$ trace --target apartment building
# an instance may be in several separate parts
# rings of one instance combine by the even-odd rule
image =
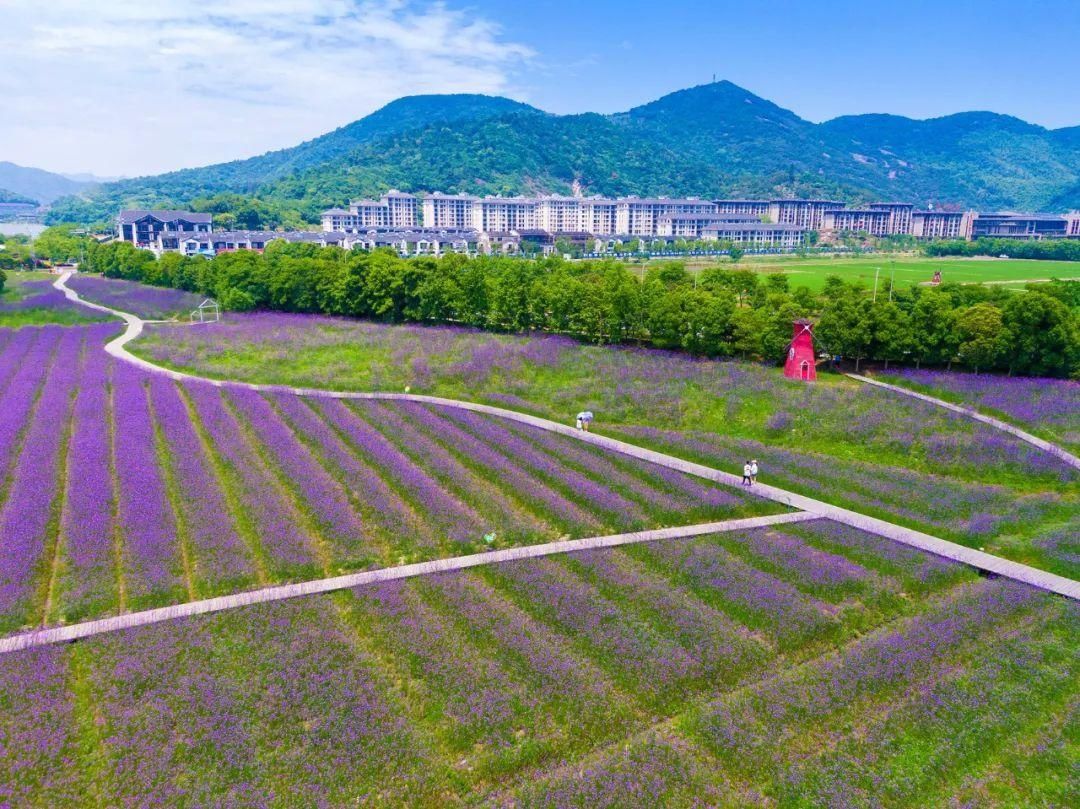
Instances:
[[[473,201],[471,223],[467,226],[483,232],[499,232],[538,228],[538,211],[540,204],[538,198],[506,197],[483,197]]]
[[[909,234],[911,230],[911,216],[915,206],[911,203],[897,202],[877,202],[869,204],[868,209],[877,210],[889,211],[890,217],[887,235],[896,235]]]
[[[744,214],[751,215],[757,218],[766,217],[770,215],[770,202],[766,200],[728,199],[713,200],[717,213],[724,214]]]
[[[584,212],[583,199],[579,197],[550,195],[539,197],[537,201],[536,220],[535,227],[546,231],[550,233],[579,231],[582,227]]]
[[[350,201],[349,209],[333,208],[321,213],[322,228],[326,232],[355,232],[371,228],[404,228],[416,226],[417,217],[417,201],[415,196],[394,190],[390,190],[379,200],[362,199]]]
[[[1038,214],[992,213],[980,213],[973,218],[971,225],[971,238],[1001,238],[1034,240],[1048,238],[1061,238],[1067,235],[1069,223],[1065,216]]]
[[[408,228],[417,226],[419,210],[418,201],[415,195],[398,191],[392,189],[385,194],[381,200],[388,210],[388,226],[394,228]]]
[[[690,239],[700,239],[704,229],[712,224],[725,223],[735,223],[739,224],[752,223],[760,224],[762,219],[751,214],[733,213],[710,213],[706,214],[668,214],[658,217],[656,235]]]
[[[774,199],[769,202],[768,217],[773,224],[789,224],[809,230],[821,230],[823,217],[826,211],[846,207],[844,202],[832,200],[810,199]]]
[[[892,216],[889,210],[869,208],[865,209],[854,209],[842,208],[822,211],[820,230],[823,236],[832,235],[839,233],[863,233],[880,237],[892,234],[891,227]]]
[[[581,217],[579,230],[599,235],[617,234],[617,205],[615,200],[599,197],[582,198],[581,205]]]
[[[474,209],[477,198],[473,196],[462,194],[449,195],[437,192],[424,196],[421,203],[423,227],[427,228],[456,229],[461,230],[473,227],[474,215]]]
[[[711,214],[717,212],[714,202],[695,198],[674,199],[662,198],[645,198],[627,197],[616,200],[615,233],[636,236],[648,236],[657,234],[658,221],[661,217],[682,214]]]
[[[1070,238],[1080,238],[1080,211],[1073,211],[1065,216],[1067,223],[1066,232],[1066,236]]]
[[[212,232],[212,215],[208,213],[200,213],[176,210],[129,210],[120,210],[117,226],[117,235],[120,240],[129,242],[140,248],[152,248],[163,233],[201,236]]]
[[[803,245],[806,229],[796,225],[763,223],[759,221],[749,222],[715,222],[703,227],[700,237],[707,241],[726,241],[742,247],[757,248],[765,247],[788,248],[796,248]]]
[[[970,217],[963,212],[953,211],[929,210],[925,211],[912,211],[912,235],[920,239],[954,239],[965,238],[966,222]]]

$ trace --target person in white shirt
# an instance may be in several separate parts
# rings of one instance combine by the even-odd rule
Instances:
[[[752,486],[752,468],[751,464],[748,460],[744,465],[743,470],[743,476],[741,485]]]
[[[757,460],[755,459],[750,461],[750,474],[752,483],[756,483],[757,478],[759,469]]]

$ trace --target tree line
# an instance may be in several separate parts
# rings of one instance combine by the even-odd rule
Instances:
[[[961,240],[939,241],[928,244],[924,249],[928,256],[1007,256],[1011,258],[1024,259],[1072,261],[1080,261],[1080,239],[1051,239],[1029,240],[980,238],[971,241]]]
[[[974,370],[1050,376],[1080,376],[1080,283],[1065,281],[1041,284],[1021,294],[990,286],[945,284],[939,287],[879,288],[876,295],[864,285],[830,276],[819,294],[804,286],[792,288],[787,274],[762,275],[726,262],[693,274],[679,261],[630,266],[616,260],[566,261],[556,256],[534,259],[460,256],[402,258],[389,251],[344,251],[335,247],[271,242],[264,254],[248,251],[223,253],[210,260],[167,253],[160,258],[123,242],[89,245],[83,269],[112,277],[192,291],[216,298],[224,308],[238,311],[259,309],[368,318],[389,322],[451,323],[496,331],[565,333],[599,343],[634,343],[687,351],[697,355],[783,362],[795,318],[812,318],[819,349],[859,365],[867,361],[939,365],[958,363]]]

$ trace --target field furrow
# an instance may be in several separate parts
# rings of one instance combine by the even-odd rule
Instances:
[[[60,571],[50,620],[77,620],[86,614],[101,614],[115,609],[119,604],[114,547],[115,522],[114,517],[115,503],[110,454],[111,412],[108,389],[112,373],[112,362],[103,351],[89,350],[86,357],[86,383],[79,388],[74,405],[72,431],[68,452],[69,469],[60,524]]]
[[[258,543],[261,557],[275,580],[296,577],[314,578],[320,574],[320,568],[299,516],[283,497],[276,479],[259,453],[251,446],[235,416],[225,402],[221,390],[213,386],[193,384],[184,388],[193,405],[195,415],[226,470],[226,487],[232,490],[233,501],[244,506],[244,513],[251,523],[250,540]]]
[[[51,364],[32,418],[28,425],[0,514],[0,627],[8,630],[25,625],[33,619],[34,601],[44,581],[51,577],[53,558],[47,554],[55,543],[63,488],[62,471],[66,464],[64,453],[73,397],[79,383],[79,359],[84,334],[73,330],[64,333],[60,340],[55,361]]]
[[[158,464],[155,436],[144,375],[124,364],[119,364],[114,372],[113,411],[117,426],[114,435],[114,468],[117,479],[120,534],[123,550],[124,578],[129,604],[134,607],[152,606],[184,600],[188,594],[174,513],[166,493],[163,474]]]
[[[153,412],[162,440],[160,463],[168,472],[174,494],[173,504],[180,533],[190,551],[195,590],[200,597],[231,592],[251,582],[254,577],[254,568],[244,541],[240,536],[221,489],[221,484],[196,432],[186,406],[173,382],[163,377],[155,377],[149,385]]]

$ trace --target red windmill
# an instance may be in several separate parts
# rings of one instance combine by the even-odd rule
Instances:
[[[789,346],[784,369],[784,375],[789,378],[807,381],[812,381],[816,379],[815,356],[811,321],[806,320],[796,320],[793,324],[793,337]]]

